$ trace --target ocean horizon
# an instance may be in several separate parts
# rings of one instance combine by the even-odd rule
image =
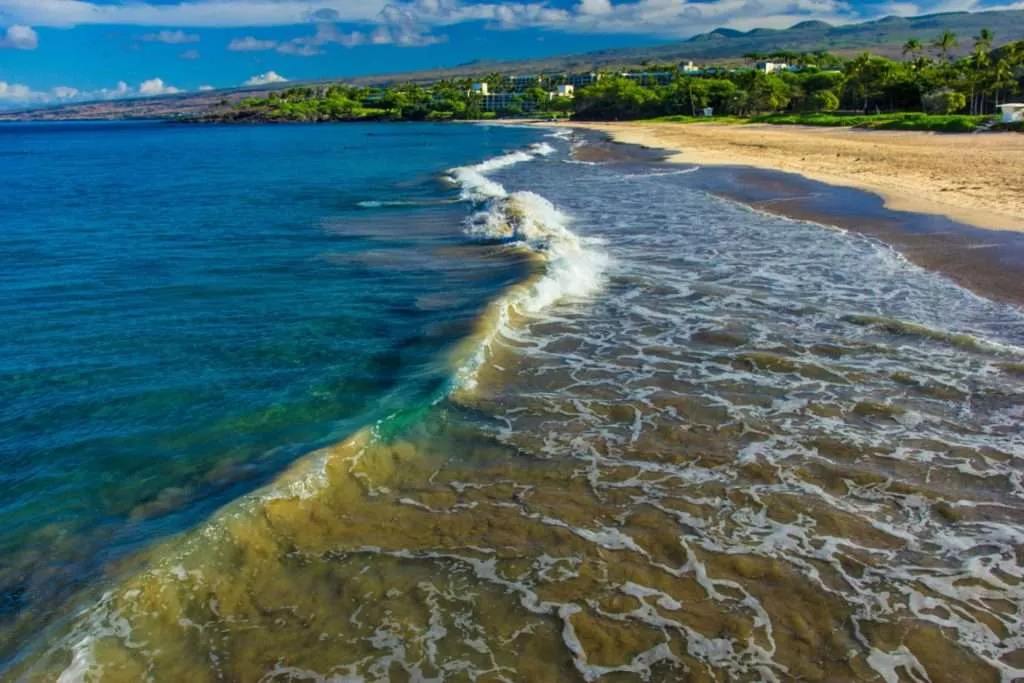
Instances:
[[[910,262],[881,240],[821,222],[768,214],[729,197],[741,177],[732,168],[709,174],[635,153],[588,162],[580,149],[603,143],[567,129],[430,123],[261,126],[140,123],[9,124],[0,127],[3,247],[0,251],[0,376],[7,391],[0,432],[0,676],[14,680],[527,680],[898,680],[905,670],[938,680],[1013,680],[1024,676],[1021,457],[1024,452],[1024,313],[1019,306],[991,300]],[[847,222],[877,222],[876,214],[850,212]],[[841,204],[823,189],[815,202]]]

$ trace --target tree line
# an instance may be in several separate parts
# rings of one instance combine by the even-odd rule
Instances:
[[[776,112],[833,112],[839,110],[864,113],[901,112],[992,114],[998,104],[1024,92],[1024,40],[993,49],[993,32],[983,29],[974,40],[972,52],[959,60],[950,55],[958,45],[956,34],[946,31],[931,44],[936,54],[928,54],[920,40],[911,39],[903,47],[904,61],[867,53],[845,60],[826,53],[754,53],[744,56],[752,62],[774,59],[790,64],[790,69],[772,73],[750,68],[730,71],[710,70],[697,74],[684,74],[675,69],[672,82],[661,86],[644,85],[621,77],[611,76],[577,92],[575,114],[581,119],[631,119],[675,115],[696,115],[709,106],[716,115],[748,116]]]
[[[1024,92],[1024,40],[994,48],[994,34],[987,29],[979,32],[966,56],[954,58],[960,40],[948,30],[927,45],[914,38],[905,42],[902,61],[868,53],[847,60],[827,52],[748,54],[746,68],[710,68],[690,74],[675,64],[644,64],[644,72],[660,74],[657,79],[627,78],[615,73],[602,73],[596,82],[576,90],[575,98],[550,96],[551,91],[568,79],[565,74],[542,76],[526,85],[514,83],[510,76],[494,73],[479,79],[447,79],[428,84],[404,83],[378,89],[343,85],[292,88],[260,98],[248,98],[230,110],[214,113],[204,120],[239,121],[434,120],[473,120],[498,116],[545,115],[594,120],[623,120],[669,116],[697,116],[710,107],[716,115],[746,117],[772,113],[825,113],[837,111],[867,113],[900,112],[991,114],[997,105]],[[490,93],[509,93],[500,111],[485,111],[485,98],[471,86],[480,81],[488,83]],[[791,68],[771,73],[754,68],[756,62],[770,59],[787,63]]]

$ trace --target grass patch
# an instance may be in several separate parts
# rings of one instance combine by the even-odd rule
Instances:
[[[933,115],[921,113],[905,113],[866,115],[836,114],[829,113],[764,114],[747,118],[731,116],[709,117],[696,117],[685,115],[665,116],[644,120],[645,123],[666,123],[689,124],[705,123],[724,124],[741,124],[754,123],[778,125],[798,125],[828,127],[844,127],[883,130],[908,130],[959,133],[973,132],[984,122],[992,120],[992,116],[945,115]]]
[[[685,115],[671,115],[642,120],[646,123],[703,123],[726,124],[741,124],[749,122],[749,119],[732,116],[704,117],[697,117]]]
[[[990,116],[944,115],[933,115],[921,113],[906,113],[867,115],[852,115],[817,113],[809,114],[775,114],[753,117],[748,120],[752,123],[764,123],[776,125],[798,125],[842,127],[883,130],[908,130],[959,133],[973,132],[983,123],[994,118]]]

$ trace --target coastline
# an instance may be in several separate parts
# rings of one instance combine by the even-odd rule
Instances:
[[[668,162],[711,166],[738,165],[796,173],[828,184],[865,190],[880,195],[888,209],[945,216],[956,221],[984,229],[1024,232],[1024,176],[1013,171],[1024,166],[1024,136],[1012,133],[962,134],[941,134],[910,131],[864,131],[845,129],[756,125],[590,122],[568,122],[566,126],[603,132],[618,142],[668,150]]]
[[[578,129],[589,133],[585,143],[574,150],[575,159],[597,163],[680,163],[701,165],[702,172],[688,176],[689,182],[714,195],[744,204],[754,210],[838,227],[879,240],[921,268],[942,274],[976,295],[1024,307],[1024,229],[1015,228],[1012,222],[995,229],[987,227],[986,212],[964,207],[958,212],[943,211],[944,207],[917,206],[898,209],[882,194],[842,178],[828,178],[792,169],[788,163],[772,164],[779,154],[740,158],[697,146],[696,151],[680,151],[680,139],[665,140],[648,133],[646,128],[678,128],[735,129],[739,127],[709,124],[547,123],[522,121],[515,124]],[[884,131],[845,131],[870,141]],[[832,130],[785,127],[784,134],[799,137],[807,130]],[[908,137],[933,136],[922,132]],[[967,135],[951,137],[978,139]],[[951,213],[964,216],[958,220]],[[1020,137],[1024,151],[1024,135]]]

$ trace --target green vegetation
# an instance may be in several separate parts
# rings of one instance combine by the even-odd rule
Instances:
[[[496,72],[481,79],[441,80],[428,85],[409,83],[382,88],[337,85],[293,88],[258,98],[251,98],[201,119],[223,121],[289,121],[306,122],[376,120],[450,121],[522,116],[545,118],[571,117],[582,120],[626,120],[748,122],[951,132],[971,132],[990,122],[998,104],[1024,93],[1024,40],[993,49],[993,32],[983,28],[974,38],[970,55],[957,59],[952,56],[961,39],[947,30],[928,43],[912,37],[903,46],[904,61],[867,53],[848,60],[823,51],[807,53],[748,53],[746,68],[686,70],[675,64],[647,64],[640,74],[600,74],[597,81],[576,89],[575,98],[554,96],[555,89],[569,79],[565,73],[518,80]],[[478,83],[485,83],[491,98],[481,94]]]
[[[298,87],[272,93],[264,98],[248,98],[230,109],[218,111],[198,119],[202,121],[239,122],[321,122],[366,120],[419,121],[483,120],[504,116],[521,116],[528,112],[541,116],[568,117],[573,102],[568,98],[551,98],[546,90],[537,88],[514,94],[502,112],[484,111],[484,96],[472,90],[473,80],[439,80],[428,87],[412,83],[383,88],[358,87],[338,84],[318,87]],[[498,81],[505,77],[495,75],[489,78]]]
[[[870,115],[840,115],[825,113],[802,113],[800,114],[773,114],[754,117],[747,120],[752,123],[765,123],[783,125],[800,125],[859,128],[885,130],[918,130],[940,132],[971,132],[994,117],[981,115],[936,115],[920,113],[905,113]]]
[[[902,48],[907,60],[901,61],[867,53],[846,61],[824,52],[797,54],[786,52],[746,54],[749,63],[772,60],[789,66],[767,74],[768,69],[708,69],[696,74],[681,73],[671,65],[647,67],[672,72],[671,80],[663,85],[651,86],[618,76],[608,77],[576,93],[575,118],[591,120],[667,119],[671,117],[694,117],[711,107],[715,116],[742,117],[765,123],[847,126],[963,132],[976,129],[999,104],[1024,93],[1024,40],[993,49],[993,33],[984,28],[974,39],[971,54],[958,60],[949,56],[960,40],[947,30],[930,43],[933,56],[927,56],[923,42],[910,38]]]

